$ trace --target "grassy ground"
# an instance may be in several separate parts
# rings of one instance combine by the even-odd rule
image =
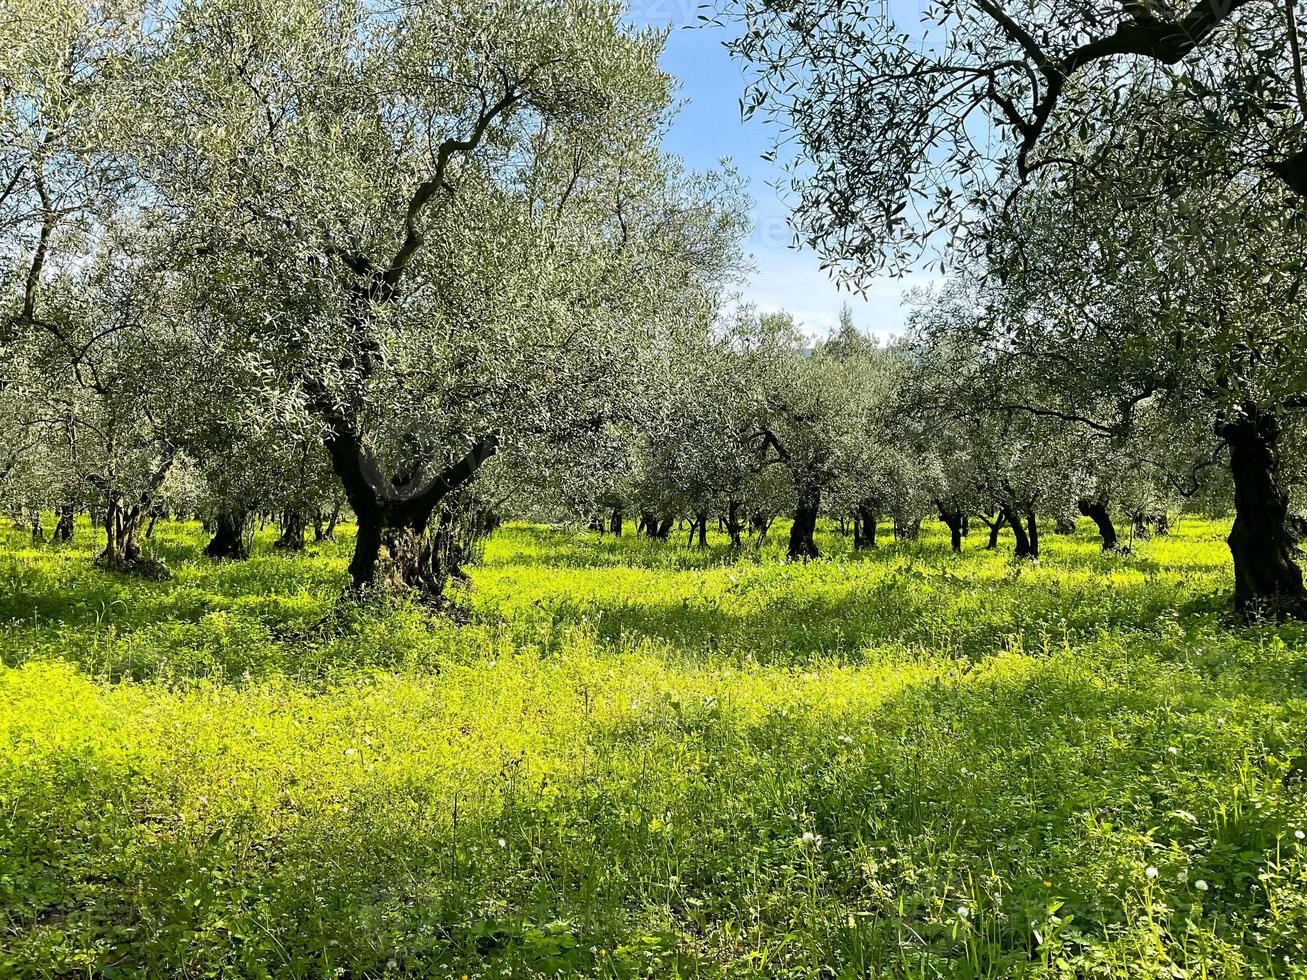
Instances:
[[[763,556],[509,527],[495,537],[466,597],[473,621],[462,628],[405,606],[345,608],[323,623],[341,589],[349,540],[295,558],[271,553],[267,534],[252,562],[221,566],[198,559],[198,526],[161,526],[153,540],[176,573],[169,583],[136,582],[92,570],[88,529],[74,547],[33,549],[14,531],[0,541],[0,976],[234,977],[513,976],[1166,977],[1307,976],[1307,634],[1298,626],[1235,629],[1221,620],[1231,579],[1221,526],[1186,518],[1173,537],[1142,543],[1131,556],[1101,556],[1087,526],[1075,538],[1048,537],[1038,565],[975,549],[954,558],[935,527],[920,541],[853,557],[844,538],[823,537],[831,558],[801,567]]]

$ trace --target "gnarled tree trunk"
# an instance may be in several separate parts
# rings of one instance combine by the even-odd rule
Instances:
[[[296,508],[290,508],[284,514],[281,534],[274,544],[275,548],[288,551],[301,552],[305,549],[306,522],[303,510]]]
[[[1118,538],[1116,530],[1106,506],[1106,501],[1100,498],[1095,500],[1087,498],[1081,498],[1078,502],[1078,508],[1081,514],[1093,520],[1100,534],[1102,541],[1102,550],[1107,551],[1116,549],[1118,545]]]
[[[878,515],[874,507],[865,503],[859,505],[854,516],[854,550],[871,550],[877,548],[877,533]]]
[[[1301,570],[1294,559],[1294,541],[1288,526],[1288,498],[1279,481],[1278,421],[1274,414],[1246,405],[1237,418],[1221,425],[1218,431],[1229,447],[1235,498],[1235,519],[1228,540],[1234,564],[1236,609],[1247,618],[1284,616],[1307,617],[1307,595]]]
[[[1032,549],[1032,544],[1025,527],[1014,505],[1004,503],[1001,508],[1000,520],[1012,529],[1015,540],[1015,556],[1019,558],[1036,557],[1036,552]]]
[[[964,517],[963,512],[946,508],[942,501],[937,501],[936,503],[941,521],[946,524],[950,531],[951,548],[953,552],[961,552],[964,533]]]
[[[790,560],[804,560],[819,557],[819,551],[815,543],[815,529],[820,507],[821,492],[819,486],[809,481],[799,481],[794,519],[791,529],[787,554]]]
[[[349,567],[352,589],[359,591],[388,584],[417,588],[439,597],[444,583],[432,581],[433,553],[422,543],[434,513],[448,495],[469,484],[484,462],[498,451],[500,436],[495,430],[480,438],[465,455],[430,478],[423,478],[421,461],[416,461],[388,483],[381,478],[379,466],[357,432],[337,415],[323,440],[357,521],[355,548]],[[388,552],[383,566],[383,548]]]
[[[324,526],[323,521],[323,514],[321,510],[315,511],[314,528],[314,535],[315,543],[335,540],[335,530],[340,516],[341,504],[335,503]]]
[[[1007,519],[1006,513],[1000,508],[998,514],[992,521],[982,515],[981,519],[985,522],[989,529],[989,534],[985,550],[996,551],[1001,531],[1006,523]]]
[[[104,493],[105,507],[102,515],[106,534],[106,547],[95,563],[109,570],[139,575],[150,578],[165,579],[169,577],[168,568],[160,561],[143,558],[137,538],[150,504],[172,467],[176,452],[169,448],[163,455],[158,466],[140,495],[130,502],[114,489],[110,477],[98,474],[88,476],[89,481]]]
[[[63,543],[71,542],[74,536],[76,515],[76,511],[73,505],[65,504],[60,507],[58,519],[54,533],[54,540]]]
[[[726,532],[729,537],[731,549],[739,549],[742,544],[743,523],[740,518],[741,504],[732,498],[728,503],[725,524]]]
[[[245,560],[249,558],[249,552],[244,536],[247,519],[246,512],[222,511],[216,516],[213,536],[205,548],[206,557],[219,560]]]
[[[154,574],[153,569],[145,569],[138,538],[144,516],[139,505],[128,505],[121,497],[110,498],[105,513],[106,547],[96,561],[101,566],[114,571],[129,572],[140,571],[148,576]]]

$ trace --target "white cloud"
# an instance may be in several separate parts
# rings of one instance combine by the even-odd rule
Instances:
[[[841,309],[846,303],[852,311],[855,323],[863,330],[883,340],[903,332],[909,307],[904,299],[912,289],[940,282],[939,276],[912,274],[899,278],[882,277],[871,283],[862,295],[840,287],[821,269],[816,255],[812,251],[773,247],[758,249],[754,256],[757,269],[741,289],[742,301],[755,305],[763,312],[788,311],[814,335],[823,335],[835,330]]]

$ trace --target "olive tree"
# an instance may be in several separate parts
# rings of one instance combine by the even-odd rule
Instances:
[[[1023,199],[1052,184],[1092,209],[1064,208],[1063,221],[1176,223],[1175,190],[1181,184],[1191,214],[1234,217],[1236,199],[1250,203],[1271,266],[1249,276],[1246,261],[1226,269],[1216,258],[1239,233],[1237,224],[1206,219],[1179,236],[1195,253],[1175,289],[1194,284],[1236,304],[1238,321],[1261,341],[1262,360],[1277,361],[1295,354],[1296,306],[1263,304],[1257,289],[1268,272],[1272,292],[1285,297],[1302,273],[1299,214],[1307,194],[1307,106],[1298,5],[1267,0],[1200,0],[1191,4],[1044,3],[1033,0],[944,0],[925,9],[922,24],[904,29],[880,3],[805,0],[779,5],[757,0],[723,3],[745,26],[733,47],[754,72],[745,110],[766,112],[786,126],[797,164],[791,186],[800,234],[858,281],[885,268],[905,268],[930,248],[942,259],[981,255]],[[1235,486],[1236,523],[1231,537],[1239,608],[1307,611],[1300,573],[1292,559],[1278,441],[1300,395],[1292,383],[1249,396],[1247,385],[1216,384],[1211,399]],[[1145,347],[1169,331],[1133,320]],[[1061,251],[1054,258],[1070,275],[1085,252]],[[1122,399],[1140,396],[1135,377],[1119,378]],[[1226,377],[1249,375],[1237,367]]]
[[[351,579],[360,588],[386,581],[438,589],[442,577],[427,529],[447,498],[469,484],[488,458],[505,451],[530,451],[533,439],[582,437],[640,397],[640,373],[672,348],[683,323],[709,316],[716,283],[733,262],[738,210],[730,182],[686,174],[657,151],[657,136],[669,107],[670,79],[657,67],[662,35],[625,28],[619,5],[591,0],[482,4],[412,3],[385,10],[338,0],[210,0],[195,4],[154,3],[142,23],[149,36],[124,83],[141,109],[117,137],[149,190],[150,205],[178,227],[177,264],[205,288],[204,303],[225,316],[225,344],[256,372],[276,409],[315,424],[358,524]]]

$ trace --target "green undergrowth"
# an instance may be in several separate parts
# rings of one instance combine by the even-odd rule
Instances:
[[[832,527],[818,539],[828,557],[805,565],[781,562],[782,539],[741,553],[515,526],[499,531],[460,597],[471,621],[461,626],[407,602],[342,603],[349,534],[297,556],[275,553],[265,530],[249,563],[205,562],[198,524],[160,524],[148,545],[174,572],[169,582],[143,582],[95,570],[90,528],[72,546],[32,546],[15,531],[0,540],[0,977],[765,976],[810,977],[1307,977],[1307,637],[1299,625],[1236,627],[1225,618],[1231,579],[1223,526],[1186,517],[1171,536],[1137,543],[1132,555],[1101,555],[1087,524],[1073,537],[1046,536],[1040,563],[1015,563],[1006,551],[950,554],[942,528],[856,556]]]

